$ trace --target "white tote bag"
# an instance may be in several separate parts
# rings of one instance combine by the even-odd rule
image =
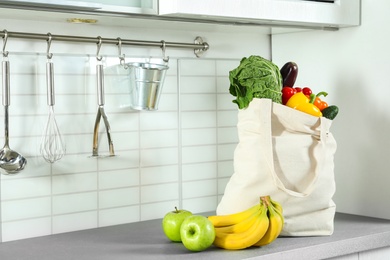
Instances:
[[[217,215],[231,214],[242,211],[260,202],[258,197],[269,195],[283,206],[285,223],[281,236],[320,236],[332,234],[335,209],[335,205],[332,199],[335,191],[334,168],[334,156],[337,146],[330,129],[332,121],[323,117],[315,117],[280,104],[274,103],[269,99],[253,99],[248,108],[238,111],[238,131],[239,141],[234,154],[234,172],[227,185],[223,196],[217,208]]]

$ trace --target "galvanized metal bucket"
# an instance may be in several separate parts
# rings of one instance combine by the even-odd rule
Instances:
[[[134,61],[136,62],[123,63],[107,67],[105,70],[107,85],[114,93],[121,93],[118,97],[119,106],[122,108],[130,108],[136,110],[158,110],[159,101],[162,93],[166,72],[169,68],[166,63],[156,63],[141,61]]]
[[[157,110],[164,83],[165,77],[166,72],[169,67],[166,65],[161,64],[145,63],[127,63],[128,68],[130,71],[129,75],[130,79],[130,108],[138,110]]]

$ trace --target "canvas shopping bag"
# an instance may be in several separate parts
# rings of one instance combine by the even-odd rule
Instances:
[[[239,142],[234,153],[234,172],[227,185],[223,196],[217,208],[217,215],[231,214],[242,211],[260,202],[258,197],[269,195],[283,206],[285,223],[281,236],[314,236],[329,235],[333,233],[333,223],[335,211],[335,205],[332,199],[335,191],[334,168],[334,156],[336,149],[336,142],[329,130],[333,121],[322,117],[318,118],[280,104],[274,103],[269,99],[253,99],[248,108],[240,110],[238,114],[238,130]]]

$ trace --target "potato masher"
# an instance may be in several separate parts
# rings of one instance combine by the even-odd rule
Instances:
[[[97,92],[97,100],[98,108],[94,126],[93,143],[92,156],[98,156],[98,134],[100,119],[103,118],[106,130],[109,148],[109,156],[115,156],[113,143],[111,138],[110,127],[104,108],[104,77],[103,66],[100,62],[102,58],[99,53],[102,41],[100,36],[98,46],[96,58],[97,58],[98,63],[96,66],[96,70]]]

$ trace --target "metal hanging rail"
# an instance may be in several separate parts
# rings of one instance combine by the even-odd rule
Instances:
[[[172,48],[188,48],[193,49],[196,56],[199,57],[206,51],[209,49],[208,43],[203,41],[202,37],[196,37],[193,43],[167,42],[163,41],[149,41],[135,40],[116,38],[103,38],[99,36],[95,37],[76,36],[62,35],[55,35],[50,33],[44,34],[33,33],[19,32],[11,32],[6,30],[2,30],[0,34],[3,39],[8,38],[20,38],[25,39],[44,40],[48,40],[50,36],[52,41],[80,42],[83,43],[110,44],[118,45],[120,43],[123,45],[144,46],[149,47]]]

